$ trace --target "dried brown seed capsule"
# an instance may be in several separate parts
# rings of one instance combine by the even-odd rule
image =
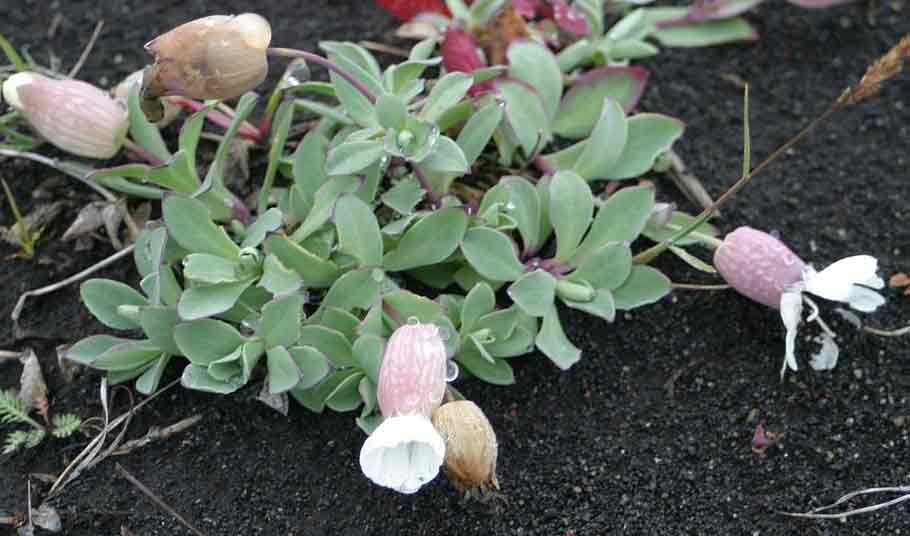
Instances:
[[[148,52],[155,55],[157,61],[148,72],[144,88],[147,97],[179,95],[202,100],[209,99],[229,99],[240,95],[254,88],[265,80],[268,70],[267,51],[271,38],[271,30],[268,21],[259,15],[250,12],[235,16],[218,15],[201,18],[182,25],[154,39],[145,46]]]
[[[495,434],[488,420],[480,408],[471,401],[455,401],[443,405],[434,412],[432,418],[433,424],[446,443],[444,466],[445,473],[454,486],[461,491],[478,491],[485,493],[500,489],[496,473],[496,466],[498,454],[498,446]]]

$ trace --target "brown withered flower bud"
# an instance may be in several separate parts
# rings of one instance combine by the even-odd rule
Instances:
[[[468,492],[478,491],[484,494],[500,489],[496,473],[498,446],[495,434],[488,420],[480,408],[471,401],[462,400],[448,403],[441,406],[433,412],[432,421],[437,431],[445,441],[446,447],[444,462],[444,471],[451,482],[459,491]]]
[[[188,22],[158,37],[145,45],[146,50],[155,56],[156,62],[146,73],[143,89],[146,97],[151,98],[173,95],[180,95],[196,99],[228,99],[241,95],[257,86],[265,80],[268,70],[267,50],[271,39],[271,29],[268,21],[258,14],[245,13],[237,16],[214,15]]]

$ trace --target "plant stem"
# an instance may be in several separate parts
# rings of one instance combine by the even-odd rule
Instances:
[[[421,168],[416,164],[411,164],[411,167],[418,181],[426,192],[433,209],[439,208],[441,201],[441,197],[433,188],[430,183],[428,178]]]
[[[297,58],[301,58],[312,62],[322,66],[340,76],[352,85],[372,103],[376,102],[377,96],[370,91],[367,87],[346,70],[322,56],[306,51],[294,49],[272,47],[268,49],[268,54],[274,56]]]
[[[742,176],[710,206],[703,210],[691,224],[669,239],[655,245],[636,255],[633,259],[634,263],[645,264],[651,261],[705,222],[711,215],[770,165],[782,156],[791,148],[803,140],[822,123],[836,112],[844,107],[835,102],[829,109],[806,126],[796,135],[774,151],[749,173]]]
[[[123,145],[128,151],[132,152],[144,160],[149,164],[153,166],[160,166],[164,164],[163,161],[141,146],[127,138],[124,141]]]

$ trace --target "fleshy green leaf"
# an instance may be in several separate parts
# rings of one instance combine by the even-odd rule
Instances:
[[[264,214],[260,215],[254,223],[247,228],[245,237],[241,245],[244,248],[257,247],[263,242],[268,234],[279,229],[283,222],[283,215],[280,209],[274,207],[267,210]]]
[[[377,336],[368,334],[360,337],[356,340],[353,346],[353,353],[359,365],[373,382],[378,383],[379,373],[384,347],[382,339]]]
[[[227,259],[222,257],[204,253],[193,253],[184,258],[183,277],[191,281],[208,284],[235,283],[242,279],[241,266],[239,260]]]
[[[140,324],[147,338],[161,350],[170,354],[180,354],[181,352],[174,340],[174,330],[179,321],[176,309],[172,307],[151,306],[149,307],[143,307],[140,311]]]
[[[356,258],[362,267],[381,265],[383,252],[383,243],[377,220],[371,208],[365,203],[355,196],[349,194],[340,197],[336,204],[334,221],[338,232],[339,245],[342,252]]]
[[[460,175],[466,173],[469,169],[469,163],[458,144],[450,138],[446,136],[440,136],[432,150],[426,158],[421,161],[420,167],[428,172],[437,173],[450,173]]]
[[[128,98],[128,103],[130,126],[130,135],[137,143],[161,161],[168,161],[172,156],[168,150],[157,128],[146,117],[140,106],[139,97],[139,85],[135,84],[130,87]]]
[[[66,358],[81,364],[89,366],[103,354],[115,346],[125,344],[131,342],[130,340],[106,335],[94,335],[81,340],[72,346],[66,353]]]
[[[267,252],[276,256],[283,265],[293,270],[302,277],[304,285],[311,288],[327,288],[338,278],[340,271],[337,265],[330,261],[325,260],[310,252],[283,235],[274,235],[266,240],[265,247]]]
[[[469,230],[465,233],[461,246],[462,253],[474,269],[485,278],[495,281],[514,281],[521,277],[524,272],[524,267],[518,258],[514,242],[507,235],[490,228],[477,227]]]
[[[111,347],[96,359],[91,362],[90,366],[101,370],[117,372],[134,370],[142,367],[161,355],[161,349],[148,340],[123,342]]]
[[[337,308],[346,311],[354,309],[367,309],[379,299],[381,282],[384,276],[381,270],[373,268],[350,271],[338,278],[327,293],[322,302],[324,306]]]
[[[593,213],[594,202],[590,187],[581,177],[574,173],[562,171],[557,173],[552,177],[549,190],[549,217],[555,230],[557,242],[556,260],[562,262],[566,261],[574,255],[582,238],[590,226]]]
[[[408,116],[407,109],[404,102],[397,96],[389,94],[384,94],[379,97],[376,103],[376,111],[379,123],[383,128],[390,129],[399,129],[404,126]]]
[[[80,288],[80,297],[93,316],[106,326],[116,329],[134,329],[140,326],[133,320],[121,315],[117,311],[118,307],[125,305],[138,306],[147,305],[147,300],[142,295],[127,285],[116,281],[104,279],[90,279],[82,284]]]
[[[301,372],[291,354],[282,346],[267,349],[267,360],[269,391],[272,395],[288,391],[299,383],[301,379]]]
[[[586,302],[575,301],[563,298],[561,299],[567,306],[601,318],[611,323],[615,318],[616,307],[613,298],[612,293],[606,289],[598,289],[596,294],[593,300]]]
[[[615,100],[627,114],[637,105],[648,77],[648,72],[640,67],[615,67],[611,66],[593,70],[580,77],[563,98],[552,126],[554,133],[566,138],[579,139],[586,137],[592,130],[599,117],[601,117],[604,99],[608,97]]]
[[[291,347],[289,351],[297,366],[301,372],[301,379],[295,388],[300,389],[307,389],[316,385],[329,375],[331,368],[329,362],[325,355],[315,348],[310,346]]]
[[[391,208],[400,214],[405,215],[409,215],[413,213],[414,209],[423,198],[425,193],[418,181],[412,177],[409,176],[399,181],[381,196],[382,203]]]
[[[210,375],[205,366],[190,364],[185,368],[181,377],[181,385],[186,388],[216,394],[229,394],[234,392],[242,386],[242,384],[217,380]]]
[[[505,361],[501,359],[495,359],[493,363],[481,356],[478,352],[470,350],[465,350],[458,354],[455,359],[463,367],[473,375],[482,380],[488,383],[496,385],[511,385],[515,383],[514,373],[510,365]]]
[[[621,189],[610,196],[599,209],[590,230],[572,260],[572,264],[577,265],[594,251],[611,242],[633,242],[643,230],[650,217],[655,204],[654,189],[647,187],[641,186]]]
[[[671,282],[666,276],[656,269],[648,266],[637,265],[632,268],[630,275],[620,287],[616,288],[613,294],[616,308],[620,310],[627,310],[656,302],[671,292]]]
[[[527,273],[510,286],[507,292],[512,301],[526,313],[532,316],[541,317],[547,314],[552,307],[555,297],[556,279],[549,273],[542,270],[536,270]]]
[[[582,177],[586,179],[596,178],[601,170],[610,168],[615,165],[622,154],[628,138],[628,123],[624,112],[616,100],[606,97],[603,104],[600,117],[594,127],[582,152],[574,166],[574,170]]]
[[[184,291],[181,295],[177,305],[178,314],[182,320],[194,320],[217,315],[230,310],[237,302],[243,292],[252,284],[253,280],[249,279],[244,281],[201,286],[190,288]]]
[[[555,58],[548,48],[532,40],[516,40],[509,47],[507,53],[510,77],[527,83],[536,90],[543,105],[543,111],[548,122],[555,117],[562,93],[562,73]]]
[[[257,328],[257,333],[264,341],[268,349],[277,346],[290,346],[297,342],[300,336],[300,329],[303,300],[302,295],[296,294],[273,300],[262,307],[262,315]]]
[[[302,286],[302,279],[297,273],[283,265],[276,255],[267,255],[263,263],[263,273],[257,285],[274,294],[284,294],[296,291]]]
[[[493,311],[496,305],[494,292],[488,284],[484,283],[478,283],[468,293],[461,307],[460,316],[461,329],[463,333],[469,333],[474,330],[477,321],[480,317]]]
[[[536,249],[540,245],[541,239],[541,202],[536,189],[526,178],[514,176],[507,176],[500,179],[499,185],[508,193],[505,209],[510,216],[515,219],[526,252]]]
[[[457,248],[465,233],[469,219],[462,208],[453,207],[437,210],[425,217],[415,224],[402,236],[397,248],[387,253],[383,260],[383,267],[390,271],[401,271],[441,262],[450,256]]]
[[[328,175],[347,175],[356,173],[364,170],[382,157],[385,151],[385,147],[382,141],[374,140],[352,141],[343,143],[329,152],[326,163],[326,171]]]
[[[351,344],[343,334],[337,331],[322,326],[314,325],[306,325],[301,328],[301,332],[298,344],[301,346],[311,346],[315,348],[331,360],[334,365],[339,368],[355,366],[358,364],[353,356]]]
[[[502,107],[494,102],[483,107],[474,113],[459,133],[456,142],[463,152],[468,165],[473,164],[481,154],[492,138],[495,131],[502,119],[503,113]]]
[[[229,237],[222,227],[217,226],[212,220],[207,206],[199,200],[173,195],[164,200],[162,208],[165,223],[168,229],[170,237],[187,250],[193,253],[206,253],[229,259],[236,259],[239,255],[240,249]]]
[[[359,407],[362,402],[358,388],[361,380],[364,376],[363,373],[355,373],[350,375],[340,382],[330,394],[326,398],[325,403],[328,407],[337,412],[343,412],[352,411]]]
[[[526,157],[531,156],[537,147],[541,136],[545,137],[549,136],[549,122],[545,114],[540,113],[542,102],[540,96],[520,83],[514,82],[499,82],[498,87],[505,103],[505,113],[512,128]]]
[[[557,310],[554,304],[543,318],[542,326],[535,340],[537,348],[541,350],[554,364],[562,370],[566,370],[580,360],[581,351],[570,342],[566,336],[561,325]]]
[[[651,169],[658,156],[671,148],[674,142],[682,135],[684,128],[683,123],[677,119],[663,115],[647,113],[633,116],[628,121],[628,139],[622,154],[615,165],[603,171],[601,178],[616,180],[638,177]]]
[[[632,269],[632,255],[629,246],[624,243],[608,243],[586,257],[579,266],[567,279],[574,282],[588,282],[593,288],[612,290],[623,284],[629,276]]]
[[[432,89],[419,115],[420,119],[431,122],[435,122],[450,108],[454,106],[463,99],[474,82],[470,75],[460,72],[451,72],[439,79]]]
[[[175,341],[182,354],[194,364],[206,366],[236,350],[246,339],[231,325],[215,319],[203,319],[178,325],[175,329],[174,334]]]

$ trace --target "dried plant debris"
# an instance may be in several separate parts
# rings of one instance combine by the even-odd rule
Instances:
[[[889,280],[889,287],[896,289],[903,289],[903,294],[906,296],[910,296],[910,275],[904,272],[900,272],[893,275]]]

